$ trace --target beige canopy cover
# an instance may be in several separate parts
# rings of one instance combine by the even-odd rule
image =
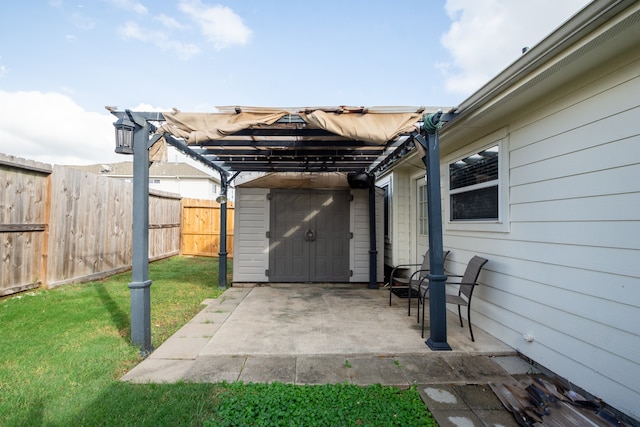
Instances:
[[[402,133],[412,131],[422,116],[422,112],[401,112],[371,109],[367,110],[360,109],[358,113],[350,110],[339,110],[342,112],[328,112],[322,109],[305,108],[295,113],[291,110],[264,108],[252,108],[238,107],[239,112],[207,113],[194,113],[172,112],[163,113],[166,123],[158,128],[158,133],[167,133],[186,140],[188,144],[196,144],[211,140],[222,140],[226,137],[238,131],[260,125],[271,125],[287,115],[296,114],[310,126],[325,130],[350,139],[383,145]]]

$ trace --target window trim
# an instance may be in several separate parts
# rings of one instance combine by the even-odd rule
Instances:
[[[429,231],[428,222],[428,201],[427,186],[426,181],[423,176],[422,180],[419,178],[415,180],[416,182],[416,193],[418,196],[416,201],[417,223],[417,234],[421,236],[428,236]],[[423,189],[423,193],[420,192],[421,187]],[[424,212],[424,218],[422,215]],[[424,196],[424,199],[421,198]]]
[[[446,230],[458,231],[510,232],[509,209],[509,151],[509,135],[506,129],[502,129],[482,138],[476,142],[452,153],[444,158],[441,167],[443,171],[443,190],[444,225]],[[497,182],[498,186],[498,220],[451,220],[450,204],[452,194],[460,193],[459,189],[450,190],[450,181],[449,166],[453,163],[496,145],[498,145],[499,153],[499,174]],[[468,187],[464,187],[465,191],[490,187],[495,185],[495,180],[485,183],[479,183]]]

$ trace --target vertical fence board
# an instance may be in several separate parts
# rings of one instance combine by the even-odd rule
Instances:
[[[132,243],[133,191],[131,183],[62,166],[52,166],[0,154],[0,296],[42,286],[55,287],[63,284],[99,279],[130,268],[132,259]],[[188,255],[218,256],[220,240],[220,205],[212,200],[182,199],[178,195],[151,190],[149,201],[149,257],[153,260],[182,253]],[[233,254],[233,206],[228,202],[227,229],[227,253]]]
[[[43,255],[43,240],[46,227],[45,210],[46,202],[47,178],[51,171],[51,166],[36,162],[0,154],[0,296],[38,287],[42,282],[40,261]]]
[[[181,207],[180,196],[157,191],[153,191],[150,195],[149,206],[149,237],[150,259],[156,259],[162,257],[178,254],[180,249],[180,236],[181,232],[180,221]]]
[[[183,226],[182,237],[182,255],[218,256],[220,251],[220,204],[212,200],[185,199],[183,201],[182,226]],[[227,252],[231,258],[233,253],[234,208],[232,202],[227,202]]]

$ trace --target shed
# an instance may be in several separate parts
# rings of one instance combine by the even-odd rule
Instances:
[[[339,172],[312,173],[304,172],[270,173],[236,185],[234,265],[233,282],[369,282],[370,241],[369,190],[349,186],[348,174]],[[383,208],[384,190],[375,188],[375,224],[376,248],[383,248]],[[383,282],[383,250],[378,250],[377,255],[375,282]]]

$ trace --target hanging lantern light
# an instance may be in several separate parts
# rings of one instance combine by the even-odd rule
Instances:
[[[134,138],[135,124],[127,118],[121,117],[113,124],[115,128],[115,132],[116,146],[115,152],[121,154],[133,154],[133,144]]]

